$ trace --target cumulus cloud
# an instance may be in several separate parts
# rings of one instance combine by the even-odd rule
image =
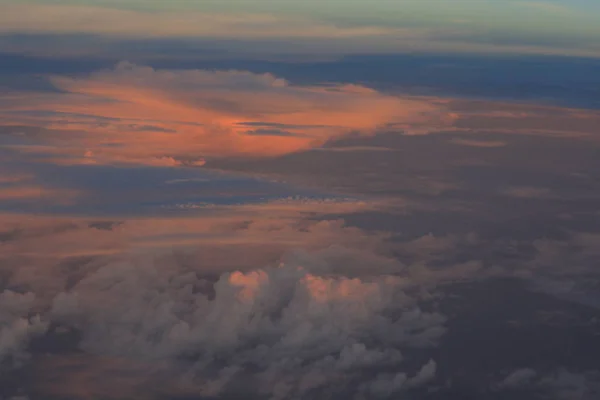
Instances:
[[[528,384],[537,376],[537,372],[530,368],[522,368],[524,369],[519,369],[513,372],[509,375],[501,382],[500,386],[505,387],[516,387]]]
[[[45,305],[42,320],[50,321],[66,330],[81,333],[80,351],[91,359],[78,362],[91,365],[97,359],[116,360],[122,385],[135,394],[135,388],[152,379],[162,383],[166,392],[196,396],[233,396],[242,391],[271,399],[340,397],[362,399],[393,397],[434,381],[439,360],[426,358],[417,366],[410,355],[436,345],[444,333],[446,317],[423,306],[422,302],[431,300],[429,289],[440,283],[491,276],[475,249],[497,252],[523,244],[512,241],[486,242],[478,235],[426,235],[409,241],[378,232],[369,233],[344,225],[343,220],[308,220],[321,212],[333,212],[341,205],[281,204],[272,208],[254,207],[218,208],[197,218],[147,219],[117,222],[81,219],[5,216],[0,221],[7,230],[3,235],[1,272],[11,271],[7,283],[36,293],[36,302]],[[597,257],[597,236],[588,234],[574,236],[570,245],[544,241],[535,242],[540,258],[529,263],[517,260],[514,264],[525,271],[546,268],[551,272],[576,247],[578,257]],[[544,374],[521,370],[508,374],[501,385],[504,390],[530,386],[537,390],[545,381]],[[90,397],[103,393],[89,376],[116,374],[108,360],[105,370],[82,372],[82,384]],[[574,392],[580,386],[563,383],[560,390]],[[552,376],[559,382],[574,382],[568,375]],[[469,260],[456,261],[457,254],[469,254]],[[587,375],[587,395],[593,385]],[[502,274],[513,274],[508,264]]]
[[[372,392],[383,398],[407,387],[422,385],[435,376],[435,362],[431,361],[400,385],[399,377],[391,378],[381,370],[403,370],[402,349],[435,345],[443,333],[445,318],[441,315],[420,310],[416,299],[406,293],[410,281],[397,276],[382,274],[352,278],[333,273],[328,261],[309,263],[306,257],[298,259],[293,256],[277,267],[223,273],[216,278],[202,276],[201,271],[182,271],[171,264],[163,264],[152,258],[140,257],[124,259],[107,264],[83,279],[69,291],[60,294],[53,300],[52,321],[82,331],[81,349],[94,354],[127,356],[135,359],[187,363],[184,384],[198,387],[203,395],[213,395],[238,390],[243,381],[256,385],[257,392],[274,399],[305,398],[312,393],[329,393],[354,387],[357,376],[364,384],[366,376],[375,375]],[[374,262],[374,271],[380,270]]]
[[[387,398],[403,389],[420,386],[433,379],[435,375],[437,364],[432,360],[431,360],[422,367],[414,377],[408,377],[406,373],[388,374],[381,374],[372,382],[362,385],[362,391],[367,393],[369,395],[378,398]]]
[[[111,380],[115,370],[123,371],[115,381],[127,393],[145,382],[156,380],[164,383],[162,390],[172,394],[212,396],[233,394],[243,391],[265,398],[279,399],[342,396],[384,397],[425,384],[435,376],[435,360],[419,366],[404,355],[407,349],[418,352],[437,345],[445,330],[445,316],[421,308],[420,282],[412,278],[405,265],[392,257],[384,241],[387,236],[344,226],[343,221],[309,221],[299,217],[286,203],[265,219],[238,209],[239,216],[212,214],[195,222],[191,220],[139,220],[114,223],[73,219],[4,216],[2,224],[13,232],[3,243],[2,271],[10,272],[8,285],[27,288],[37,296],[25,295],[28,302],[17,314],[30,323],[20,332],[10,327],[10,337],[18,336],[18,353],[23,354],[32,331],[42,333],[46,320],[65,332],[77,332],[81,339],[73,343],[90,359],[75,361],[87,365],[73,382],[82,381],[70,390],[92,396],[106,393],[88,378],[97,373]],[[53,361],[36,366],[43,377],[62,373],[59,356]],[[44,390],[65,394],[63,390],[43,382]],[[33,310],[41,314],[41,319],[32,318]],[[406,382],[397,384],[403,373]]]
[[[99,267],[106,260],[127,253],[145,253],[168,258],[175,264],[200,265],[205,273],[218,274],[236,269],[243,271],[277,262],[285,253],[294,249],[318,251],[334,245],[355,249],[357,260],[380,260],[387,252],[383,243],[386,234],[368,234],[356,228],[345,226],[342,220],[307,221],[304,213],[331,212],[356,209],[356,204],[331,204],[292,204],[228,207],[211,209],[208,213],[182,218],[143,218],[124,221],[13,215],[0,215],[1,230],[0,235],[0,276],[6,277],[5,284],[34,292],[41,301],[47,301],[67,286]],[[387,273],[395,265],[392,260],[379,263]],[[350,259],[331,250],[326,257]],[[352,265],[359,266],[355,260]]]
[[[43,334],[47,328],[47,324],[43,321],[39,315],[34,315],[32,309],[34,305],[35,297],[33,293],[22,294],[10,291],[5,291],[0,293],[0,374],[4,368],[12,368],[21,366],[28,358],[27,345],[32,338]]]
[[[516,370],[508,375],[497,387],[501,389],[523,389],[534,390],[543,393],[546,398],[561,400],[569,400],[573,399],[590,400],[598,398],[600,394],[600,371],[572,371],[562,368],[547,372],[539,372],[529,368],[524,368]]]

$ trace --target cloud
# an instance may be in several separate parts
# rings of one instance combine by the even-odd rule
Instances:
[[[583,141],[595,141],[594,128],[599,124],[597,112],[531,105],[385,94],[359,85],[306,86],[294,84],[270,74],[256,74],[242,71],[164,70],[122,63],[114,69],[101,71],[77,78],[56,75],[51,81],[62,93],[24,93],[16,97],[5,98],[1,117],[9,140],[1,143],[4,151],[19,156],[66,165],[128,164],[173,167],[200,167],[218,163],[222,168],[224,159],[273,158],[309,150],[326,148],[339,153],[391,149],[398,150],[396,146],[413,144],[405,140],[386,146],[369,146],[368,141],[360,145],[340,147],[335,144],[351,135],[373,136],[383,132],[402,133],[406,135],[444,133],[455,146],[449,150],[459,154],[463,147],[488,151],[494,160],[507,154],[501,148],[518,135],[577,138]],[[455,157],[447,157],[446,164],[458,163]],[[430,163],[444,163],[441,159]]]
[[[128,357],[149,362],[164,361],[187,364],[184,379],[187,385],[196,386],[203,395],[215,395],[243,389],[244,381],[256,386],[258,392],[275,399],[308,397],[311,393],[348,391],[358,376],[363,383],[368,374],[390,368],[403,368],[402,348],[434,346],[444,331],[444,316],[420,310],[416,301],[405,291],[408,281],[391,275],[370,275],[359,279],[331,273],[326,259],[313,264],[291,257],[277,267],[223,273],[215,281],[203,276],[201,271],[182,271],[175,265],[156,259],[141,256],[116,260],[88,275],[70,290],[55,297],[52,309],[52,320],[65,326],[81,330],[83,334],[82,349],[93,354]],[[435,362],[431,361],[406,382],[407,387],[420,385],[431,379],[435,373]],[[391,394],[404,388],[395,385],[386,390]],[[372,271],[378,271],[377,264],[371,263]],[[386,379],[380,375],[375,382]]]
[[[40,186],[17,186],[1,187],[0,185],[0,201],[6,202],[9,201],[29,201],[44,200],[44,202],[49,202],[67,204],[71,202],[77,195],[76,191],[68,190],[59,190],[51,188],[47,188]]]
[[[409,378],[406,373],[388,374],[384,374],[378,375],[376,379],[372,382],[362,385],[362,391],[366,393],[369,397],[372,396],[376,398],[388,398],[394,394],[404,389],[423,385],[435,377],[436,367],[435,361],[431,360],[422,367],[414,377]]]
[[[491,102],[464,100],[457,100],[449,104],[450,113],[457,119],[454,125],[455,130],[466,132],[489,133],[519,134],[528,136],[537,135],[549,137],[565,137],[596,141],[596,127],[600,121],[600,113],[594,110],[564,108],[555,106],[512,103]]]
[[[32,338],[44,334],[47,328],[47,324],[41,319],[39,315],[33,315],[32,310],[34,306],[35,296],[33,293],[22,294],[10,291],[0,292],[0,376],[4,368],[13,368],[22,366],[29,356],[27,349],[28,343]]]
[[[539,372],[529,368],[523,368],[510,373],[500,384],[497,388],[506,389],[523,389],[534,390],[543,394],[546,398],[550,398],[558,400],[568,400],[572,399],[591,400],[596,398],[600,393],[600,371],[573,371],[562,368],[547,372]]]
[[[0,165],[0,203],[9,204],[18,204],[39,202],[43,202],[47,204],[71,204],[79,195],[78,190],[54,188],[50,185],[45,185],[37,182],[34,174],[27,172],[19,172],[17,168],[7,168],[3,165]]]
[[[552,192],[548,188],[538,187],[534,187],[516,186],[506,188],[501,191],[502,194],[511,197],[522,198],[537,199],[542,198],[546,198],[552,195]]]
[[[43,126],[48,131],[40,138],[47,146],[38,147],[26,145],[6,147],[22,153],[44,154],[61,163],[130,163],[156,165],[188,165],[199,166],[212,157],[249,157],[274,156],[317,147],[334,138],[354,132],[368,135],[390,124],[411,129],[427,130],[446,126],[449,122],[442,103],[429,99],[386,95],[362,86],[346,84],[329,87],[295,85],[269,74],[256,74],[242,71],[158,70],[122,62],[115,69],[98,72],[83,78],[54,77],[51,82],[64,93],[26,98],[11,102],[4,114],[11,124]],[[143,128],[151,123],[152,129]]]
[[[225,271],[238,270],[244,271],[259,266],[276,263],[285,252],[302,248],[306,251],[317,251],[333,245],[371,252],[385,256],[386,252],[380,241],[386,236],[382,234],[366,234],[357,228],[347,227],[339,220],[315,221],[304,220],[309,215],[331,212],[344,212],[365,207],[360,205],[335,203],[301,204],[289,203],[253,206],[217,207],[194,216],[163,218],[144,218],[125,220],[33,216],[24,214],[0,214],[0,277],[6,277],[5,285],[34,292],[40,302],[47,302],[65,287],[94,270],[106,259],[129,253],[147,253],[168,256],[177,253],[173,263],[183,262],[187,265],[202,265],[205,272],[218,275]],[[332,250],[325,257],[343,257]],[[388,263],[387,272],[393,267],[394,263]],[[372,260],[357,255],[357,259]]]
[[[522,386],[525,385],[530,384],[533,379],[537,377],[537,372],[530,368],[522,368],[524,369],[519,369],[513,372],[509,375],[501,382],[500,386],[503,387],[509,387],[509,388]]]
[[[502,269],[500,276],[513,276],[525,272],[535,277],[550,275],[558,279],[588,273],[592,268],[577,269],[598,257],[598,235],[579,234],[564,242],[521,240],[511,237],[494,240],[478,235],[427,235],[416,238],[348,227],[340,220],[317,221],[325,215],[357,212],[357,204],[303,204],[293,203],[242,207],[218,207],[194,218],[139,219],[115,223],[98,219],[2,216],[0,276],[7,276],[6,285],[37,294],[35,300],[46,307],[41,319],[61,324],[61,329],[81,334],[81,371],[77,372],[80,387],[71,390],[101,398],[107,389],[98,387],[90,377],[103,376],[102,387],[114,383],[127,394],[151,381],[172,396],[234,396],[245,391],[272,398],[310,398],[332,396],[361,399],[394,397],[437,381],[439,360],[427,352],[417,364],[411,355],[436,345],[444,333],[446,317],[422,305],[439,294],[434,288],[443,283],[487,278]],[[528,373],[514,373],[503,390],[528,380]],[[529,379],[535,391],[545,371]],[[40,368],[53,368],[51,361]]]
[[[82,351],[79,362],[85,364],[73,377],[73,387],[60,389],[43,380],[40,390],[63,395],[96,397],[104,393],[108,381],[124,393],[132,393],[145,382],[161,382],[161,393],[211,396],[231,394],[240,390],[271,398],[304,398],[338,392],[344,396],[370,392],[364,384],[388,380],[390,372],[407,374],[406,384],[386,389],[390,394],[427,383],[435,375],[435,362],[417,366],[405,359],[404,350],[419,351],[436,345],[444,332],[445,316],[420,308],[420,281],[412,279],[405,265],[392,257],[382,235],[344,226],[342,221],[312,221],[304,219],[304,210],[316,210],[307,204],[301,207],[285,204],[275,207],[271,213],[241,209],[214,213],[198,219],[151,219],[114,222],[72,218],[2,216],[2,225],[9,231],[2,246],[0,273],[10,273],[5,285],[24,288],[37,295],[24,297],[28,302],[17,315],[32,318],[34,301],[42,319],[30,319],[32,325],[44,320],[53,323],[53,332],[78,332],[82,340],[73,343]],[[60,366],[62,354],[35,367],[40,375],[58,377],[71,370]],[[28,336],[19,332],[19,354],[24,354]],[[100,374],[106,379],[99,387],[90,377]],[[7,300],[1,302],[0,312],[6,311]]]
[[[495,148],[502,147],[506,146],[506,143],[501,141],[488,141],[480,140],[466,139],[454,138],[450,141],[455,144],[474,147],[485,148]]]

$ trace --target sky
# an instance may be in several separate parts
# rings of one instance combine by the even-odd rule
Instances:
[[[231,400],[384,400],[594,400],[600,397],[600,309],[598,260],[600,237],[600,2],[589,0],[412,0],[201,0],[150,1],[146,0],[0,0],[0,400]]]
[[[200,0],[161,2],[142,0],[108,1],[24,1],[2,0],[4,10],[1,29],[4,35],[90,35],[113,39],[125,37],[139,39],[167,37],[185,38],[189,40],[210,39],[238,42],[251,42],[251,52],[284,54],[299,53],[303,55],[361,53],[383,53],[400,51],[508,53],[527,53],[588,56],[598,57],[600,33],[597,2],[589,0],[562,1],[488,0],[438,0],[424,1],[408,0],[392,1],[332,0],[299,2],[294,0],[230,0],[224,1]],[[219,47],[231,47],[235,43],[224,43]]]

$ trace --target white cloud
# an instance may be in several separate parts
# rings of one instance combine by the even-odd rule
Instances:
[[[530,368],[523,368],[510,373],[498,386],[499,389],[508,388],[516,388],[532,390],[542,393],[548,398],[559,400],[590,400],[597,399],[600,394],[600,371],[571,371],[564,368],[560,368],[546,373],[540,373]]]
[[[501,384],[502,387],[516,387],[528,384],[530,384],[533,378],[537,377],[537,373],[535,370],[528,368],[522,368],[524,369],[519,369],[513,372],[504,379]]]
[[[372,382],[362,385],[362,391],[371,396],[378,398],[387,398],[406,388],[417,387],[422,385],[433,379],[435,376],[437,366],[435,361],[431,360],[423,366],[414,377],[409,378],[406,373],[388,374],[381,374]]]
[[[55,298],[52,309],[52,320],[83,332],[82,349],[92,354],[122,356],[149,362],[185,363],[184,359],[192,360],[182,381],[206,395],[228,391],[232,383],[253,382],[261,393],[277,398],[303,398],[313,390],[330,390],[355,384],[354,378],[377,373],[383,368],[403,369],[402,348],[433,346],[444,332],[442,315],[420,311],[417,300],[406,293],[407,279],[380,273],[389,269],[389,260],[371,256],[370,275],[363,272],[360,279],[340,275],[343,266],[333,264],[351,258],[342,255],[344,249],[338,248],[333,251],[289,257],[279,266],[239,272],[224,272],[215,280],[152,257],[129,257],[105,265],[79,282],[72,290],[60,294]],[[435,375],[435,362],[431,361],[405,383],[409,386],[425,383]],[[393,385],[390,393],[401,388]]]
[[[39,315],[31,315],[35,299],[34,294],[30,293],[22,294],[10,291],[5,291],[0,294],[0,373],[2,367],[8,366],[9,368],[21,366],[28,358],[27,345],[32,338],[45,332],[47,328],[47,324],[43,322]]]

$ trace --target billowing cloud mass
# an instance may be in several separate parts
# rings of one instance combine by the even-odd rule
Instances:
[[[386,370],[402,368],[402,348],[433,346],[444,331],[444,316],[421,311],[413,299],[404,290],[409,283],[401,278],[386,275],[358,278],[327,274],[317,266],[298,262],[292,259],[277,267],[225,273],[215,278],[204,276],[198,271],[178,271],[173,265],[142,258],[115,261],[102,267],[82,280],[69,291],[58,295],[53,301],[52,320],[83,331],[82,349],[94,354],[131,357],[148,362],[180,362],[187,368],[181,383],[207,396],[243,390],[244,382],[256,387],[257,392],[274,399],[307,398],[309,394],[364,391],[371,397],[386,398],[408,387],[425,383],[435,375],[435,362],[431,361],[411,378],[405,373],[390,375]],[[356,387],[354,377],[361,377],[361,387]],[[372,382],[363,378],[372,374]]]
[[[558,400],[568,400],[572,399],[591,400],[597,398],[600,394],[600,371],[571,371],[564,368],[548,372],[537,371],[531,368],[523,368],[511,372],[497,387],[512,390],[535,389],[543,394],[545,398],[550,398]]]
[[[240,395],[274,399],[349,398],[358,399],[410,397],[414,391],[439,386],[440,362],[435,349],[446,336],[449,315],[436,307],[440,284],[496,276],[530,276],[533,282],[543,275],[564,281],[589,273],[590,269],[564,271],[563,265],[585,265],[597,255],[597,236],[573,235],[570,243],[539,240],[534,243],[484,239],[474,234],[418,237],[402,239],[383,232],[367,232],[346,225],[340,220],[312,220],[320,212],[340,211],[340,204],[298,205],[284,204],[241,207],[214,207],[206,215],[184,218],[118,220],[4,215],[0,221],[6,230],[0,232],[0,273],[9,292],[3,293],[3,356],[14,367],[27,360],[28,342],[35,337],[69,343],[77,353],[54,354],[31,364],[41,378],[37,391],[59,397],[92,398],[141,393],[180,396],[226,397]],[[497,390],[512,390],[523,387],[568,393],[593,393],[593,380],[579,385],[571,375],[556,375],[557,384],[526,369],[507,376]],[[503,254],[528,245],[533,247],[527,259],[514,258],[501,264],[487,260],[486,252]],[[66,373],[72,378],[69,385],[55,385]],[[572,294],[570,287],[558,286],[555,293]],[[118,388],[107,392],[106,381]],[[573,255],[571,245],[581,249]],[[103,376],[101,385],[94,377]]]
[[[445,127],[452,119],[443,110],[443,101],[439,100],[386,95],[359,85],[298,86],[269,74],[257,74],[239,71],[172,70],[158,70],[122,62],[113,70],[102,71],[83,78],[54,77],[51,82],[64,93],[17,98],[7,101],[3,117],[5,125],[32,125],[47,130],[39,139],[45,146],[12,145],[7,147],[23,152],[52,155],[58,163],[104,163],[119,162],[166,166],[173,165],[202,166],[206,157],[241,156],[272,156],[320,146],[327,141],[349,133],[371,134],[386,127],[422,131]]]
[[[30,289],[40,296],[7,292],[2,295],[2,310],[9,317],[2,331],[2,355],[23,357],[28,339],[52,325],[51,336],[75,333],[81,338],[72,343],[87,356],[112,359],[124,372],[126,384],[136,386],[153,376],[166,384],[164,390],[172,394],[211,396],[248,393],[259,398],[288,399],[328,398],[338,395],[359,399],[386,398],[420,387],[436,377],[435,359],[416,363],[404,355],[405,350],[419,351],[436,345],[444,333],[446,318],[438,312],[422,310],[419,284],[403,264],[389,255],[379,234],[368,235],[358,229],[345,227],[341,221],[301,221],[287,210],[288,217],[251,221],[247,215],[234,218],[215,215],[198,221],[166,221],[162,225],[155,220],[122,222],[73,220],[4,217],[4,225],[9,228],[2,240],[3,264],[1,272],[9,272],[8,286]],[[82,388],[75,385],[44,389],[68,397]],[[172,242],[173,228],[182,237],[188,225],[188,242]],[[104,390],[92,382],[85,385],[91,398]],[[13,269],[15,262],[23,268]]]
[[[32,338],[44,334],[47,328],[47,324],[43,322],[39,315],[34,315],[33,311],[35,296],[33,293],[28,293],[22,294],[6,290],[0,293],[0,377],[4,369],[18,367],[22,365],[28,358],[27,346]]]

